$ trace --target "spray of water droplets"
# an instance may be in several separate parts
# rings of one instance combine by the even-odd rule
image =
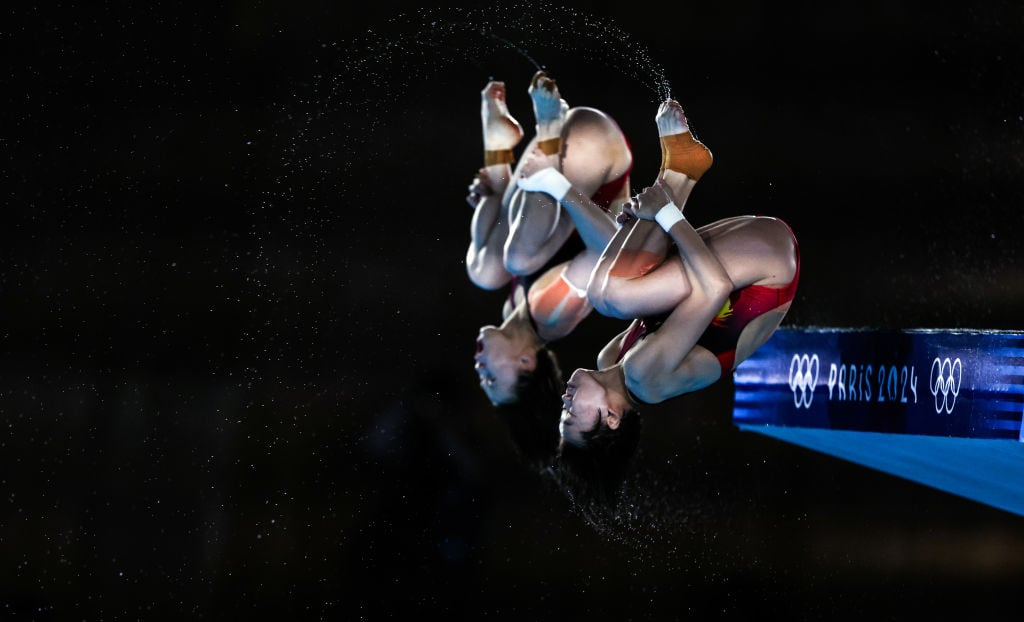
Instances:
[[[544,68],[557,75],[558,67],[547,67],[543,59],[569,55],[576,64],[587,63],[637,82],[637,93],[648,92],[655,103],[670,97],[671,90],[662,67],[652,59],[644,46],[615,24],[566,7],[509,4],[481,9],[422,9],[397,15],[353,37],[311,42],[312,72],[296,71],[290,99],[277,103],[277,123],[262,133],[261,145],[274,148],[278,163],[265,172],[269,188],[254,199],[252,238],[257,264],[249,279],[255,292],[272,304],[284,297],[299,299],[309,286],[301,279],[333,280],[349,258],[336,258],[331,236],[349,235],[366,243],[366,222],[353,218],[352,208],[339,207],[343,201],[358,202],[367,180],[395,167],[392,140],[397,140],[393,124],[415,113],[415,99],[428,86],[431,97],[452,97],[463,88],[467,69],[491,71],[494,64],[522,61],[525,75]]]
[[[324,140],[345,145],[348,152],[359,152],[362,157],[374,158],[388,153],[388,145],[379,132],[389,121],[389,114],[408,106],[407,93],[429,80],[445,86],[467,67],[486,67],[489,61],[511,54],[521,57],[527,70],[551,70],[543,61],[544,51],[573,54],[574,59],[612,70],[637,82],[640,92],[647,91],[655,104],[671,97],[671,89],[663,67],[653,60],[647,49],[616,24],[566,7],[506,5],[483,9],[423,9],[409,13],[403,13],[349,41],[322,44],[324,53],[318,62],[321,72],[314,76],[305,95],[297,96],[296,103],[304,108],[284,165],[294,170],[317,164],[313,159],[336,156],[332,149],[323,148]],[[340,182],[352,162],[338,161],[342,175],[333,175],[333,181]]]

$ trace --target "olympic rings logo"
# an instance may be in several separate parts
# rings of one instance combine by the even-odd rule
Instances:
[[[962,364],[959,358],[951,362],[950,358],[941,359],[937,357],[933,362],[930,374],[930,391],[935,400],[936,414],[944,412],[951,414],[955,406],[955,402],[960,390],[962,375]]]
[[[794,397],[795,408],[809,408],[813,399],[813,392],[817,383],[820,365],[818,355],[809,356],[805,354],[794,354],[790,365],[788,382]]]

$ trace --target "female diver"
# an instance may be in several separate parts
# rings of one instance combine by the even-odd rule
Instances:
[[[604,480],[611,486],[623,472],[639,441],[640,409],[708,386],[731,374],[735,367],[768,340],[781,323],[794,298],[799,277],[799,248],[788,224],[774,217],[749,215],[727,218],[696,229],[684,218],[682,208],[696,179],[687,172],[702,173],[691,165],[698,143],[688,135],[688,126],[680,105],[672,99],[662,103],[656,118],[662,138],[663,170],[656,182],[623,208],[618,229],[602,254],[587,285],[588,301],[599,313],[632,322],[599,352],[596,369],[577,369],[566,384],[560,425],[559,463],[570,477]]]

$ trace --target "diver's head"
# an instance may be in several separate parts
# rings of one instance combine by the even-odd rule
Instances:
[[[624,385],[616,380],[617,368],[602,371],[577,369],[569,379],[562,397],[563,408],[559,428],[563,442],[582,448],[588,443],[587,438],[600,429],[615,431],[621,426],[624,419],[633,415],[634,409],[627,396]]]
[[[635,406],[628,398],[625,386],[621,381],[621,370],[614,367],[608,370],[578,370],[571,376],[563,396],[563,410],[559,427],[561,435],[556,461],[559,474],[580,498],[587,498],[606,504],[614,499],[639,446],[641,421]]]
[[[537,366],[538,343],[520,331],[512,330],[507,327],[484,326],[480,330],[476,342],[475,367],[480,379],[480,385],[493,405],[511,404],[517,401],[517,386],[520,382],[520,375],[533,373]]]

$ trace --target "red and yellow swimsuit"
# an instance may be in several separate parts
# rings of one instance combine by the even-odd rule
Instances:
[[[756,318],[794,299],[800,275],[800,262],[799,250],[797,246],[796,259],[796,271],[791,283],[781,287],[774,287],[751,285],[732,292],[715,318],[696,343],[707,349],[715,355],[719,362],[723,375],[731,372],[735,365],[736,346],[743,329]],[[616,363],[642,338],[657,329],[668,315],[638,320],[624,339]]]

